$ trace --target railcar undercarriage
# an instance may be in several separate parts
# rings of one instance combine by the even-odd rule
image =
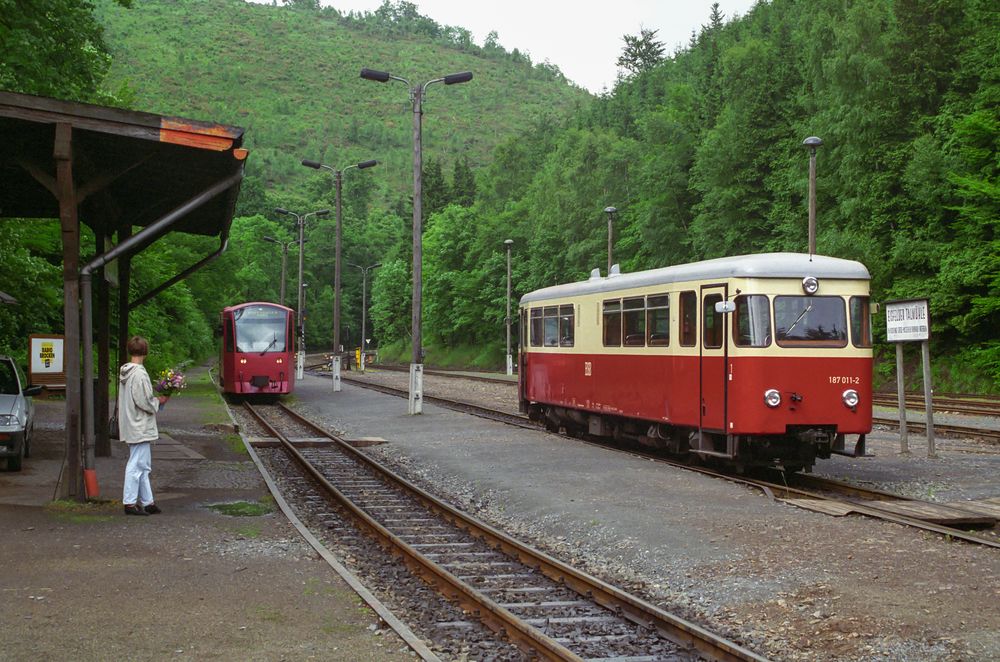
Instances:
[[[844,434],[838,434],[834,426],[790,427],[784,435],[731,435],[700,431],[695,428],[676,426],[537,403],[532,403],[527,407],[529,419],[544,424],[549,431],[558,432],[561,428],[568,436],[609,438],[623,444],[635,444],[681,456],[692,456],[742,472],[750,469],[779,467],[789,473],[811,469],[817,459],[828,459],[832,453],[855,456],[864,454],[864,435],[861,435],[853,452],[846,451]]]

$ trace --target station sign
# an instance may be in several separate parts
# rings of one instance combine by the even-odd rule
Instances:
[[[894,342],[927,341],[930,335],[929,299],[912,299],[895,301],[885,303],[886,317],[887,341]]]
[[[65,390],[66,379],[65,372],[65,341],[64,336],[51,334],[34,334],[29,336],[29,342],[28,381],[30,385],[43,385],[49,390]]]

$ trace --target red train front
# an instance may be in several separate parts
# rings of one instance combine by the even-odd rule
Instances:
[[[252,395],[282,395],[291,393],[294,388],[295,371],[294,348],[294,311],[284,306],[262,302],[252,302],[225,308],[221,314],[222,336],[220,362],[220,378],[223,390],[227,394],[247,396]]]
[[[520,400],[522,409],[552,429],[563,428],[570,434],[611,437],[711,459],[735,467],[778,466],[790,471],[810,468],[818,458],[863,448],[864,436],[871,428],[871,383],[872,357],[868,271],[861,263],[821,256],[786,253],[732,257],[629,274],[595,275],[588,281],[552,287],[527,294],[521,299],[522,329]],[[857,443],[846,443],[846,435],[859,435]]]

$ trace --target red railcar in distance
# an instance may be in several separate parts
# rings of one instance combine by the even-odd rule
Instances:
[[[222,340],[220,344],[220,381],[224,393],[241,396],[262,395],[278,396],[291,393],[294,388],[295,369],[294,352],[294,311],[288,307],[266,302],[252,302],[224,308],[221,314]]]

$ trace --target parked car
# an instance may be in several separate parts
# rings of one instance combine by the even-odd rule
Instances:
[[[33,396],[41,392],[42,386],[28,386],[12,358],[0,355],[0,458],[6,458],[8,471],[20,471],[23,458],[29,456],[34,417]]]

